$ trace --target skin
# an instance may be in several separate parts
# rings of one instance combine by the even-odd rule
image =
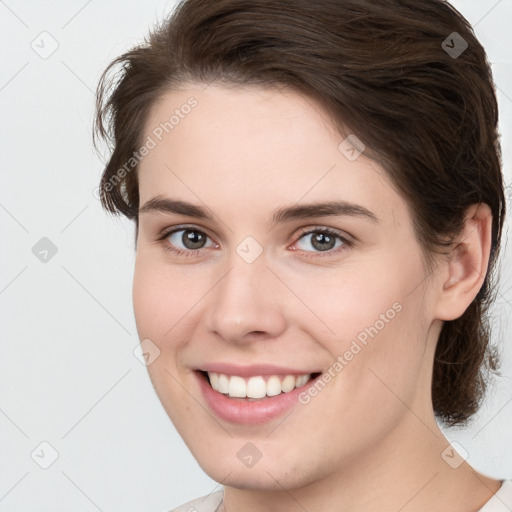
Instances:
[[[225,487],[225,511],[259,512],[309,510],[321,511],[477,511],[498,489],[501,483],[479,474],[465,462],[453,470],[441,455],[449,443],[435,422],[430,395],[434,350],[443,321],[458,318],[473,300],[482,284],[490,249],[491,214],[487,205],[475,205],[468,210],[466,228],[450,257],[439,257],[432,272],[427,271],[407,203],[394,189],[382,168],[364,154],[352,162],[337,148],[343,140],[319,105],[290,90],[191,83],[165,94],[152,108],[144,128],[144,139],[192,96],[199,102],[143,159],[138,170],[141,207],[156,196],[170,197],[209,208],[215,221],[200,220],[180,214],[151,211],[140,213],[133,295],[135,315],[140,340],[151,339],[161,353],[147,368],[154,388],[172,422],[205,472]],[[213,360],[244,365],[263,363],[327,371],[361,331],[375,323],[396,302],[403,308],[307,405],[297,404],[287,417],[259,425],[236,425],[213,416],[202,397],[193,370]],[[362,217],[344,216],[297,219],[271,227],[269,220],[277,207],[343,199],[369,209],[379,222]],[[301,228],[333,228],[353,244],[321,251]],[[158,242],[160,231],[183,224],[208,235],[200,250],[183,244],[182,231]],[[247,263],[235,250],[248,235],[254,237],[264,251],[253,263]],[[261,459],[248,469],[236,454],[249,441],[261,451]],[[172,253],[165,245],[188,251],[189,256]]]

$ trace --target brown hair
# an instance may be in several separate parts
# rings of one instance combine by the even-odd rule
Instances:
[[[492,284],[505,213],[505,199],[497,125],[497,105],[489,63],[468,22],[453,7],[441,0],[185,0],[160,25],[151,30],[147,39],[110,63],[100,78],[97,91],[96,116],[92,139],[97,148],[97,135],[109,141],[112,153],[104,170],[100,187],[101,203],[108,212],[123,214],[138,223],[139,202],[136,159],[131,173],[125,166],[141,145],[147,112],[160,97],[173,88],[191,82],[290,87],[322,104],[342,133],[345,125],[367,146],[366,153],[379,161],[411,208],[417,236],[431,268],[432,256],[446,249],[462,229],[468,206],[481,202],[489,205],[493,216],[491,257],[485,282],[477,296],[460,318],[444,323],[437,346],[433,370],[432,396],[434,412],[449,425],[466,422],[477,410],[485,392],[488,370],[496,370],[497,357],[491,345],[487,311],[496,290]],[[120,64],[123,68],[117,76],[108,76]]]

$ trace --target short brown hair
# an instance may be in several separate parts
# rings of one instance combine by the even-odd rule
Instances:
[[[289,87],[320,102],[342,132],[345,125],[367,146],[367,153],[379,161],[410,207],[417,237],[430,263],[432,254],[442,252],[461,231],[469,205],[486,202],[492,211],[492,248],[487,275],[481,290],[460,318],[444,323],[437,346],[433,370],[432,399],[435,413],[449,425],[465,422],[478,409],[485,392],[488,372],[497,368],[497,356],[491,345],[487,311],[497,287],[492,285],[505,213],[505,199],[497,124],[497,105],[490,67],[484,50],[464,17],[443,0],[188,0],[182,1],[166,20],[149,32],[149,38],[113,61],[102,74],[97,89],[96,116],[93,137],[95,147],[98,135],[111,143],[112,153],[101,178],[100,199],[106,211],[123,214],[138,223],[139,196],[136,165],[120,179],[118,172],[142,144],[143,128],[151,106],[171,88],[192,82]],[[123,67],[116,77],[108,76],[119,64]]]

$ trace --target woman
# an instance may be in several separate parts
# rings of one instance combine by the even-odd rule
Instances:
[[[172,422],[205,472],[222,485],[224,490],[175,509],[186,511],[358,511],[379,510],[468,512],[510,510],[512,483],[481,475],[464,461],[468,454],[447,442],[435,418],[449,425],[463,424],[479,409],[488,373],[497,363],[490,345],[485,313],[494,290],[493,271],[498,254],[505,211],[495,95],[485,53],[465,19],[441,0],[281,0],[187,0],[141,45],[115,60],[103,74],[98,88],[96,134],[113,140],[113,152],[100,182],[103,207],[135,220],[137,247],[133,294],[136,323],[153,386]],[[108,79],[108,71],[123,63],[120,80]]]

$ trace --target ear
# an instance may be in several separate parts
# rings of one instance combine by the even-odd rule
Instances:
[[[487,204],[481,203],[472,205],[466,212],[464,228],[461,234],[456,240],[446,263],[446,272],[442,273],[443,277],[435,312],[435,318],[446,321],[453,320],[460,317],[475,298],[482,286],[486,275],[490,256],[492,231],[492,212]]]

